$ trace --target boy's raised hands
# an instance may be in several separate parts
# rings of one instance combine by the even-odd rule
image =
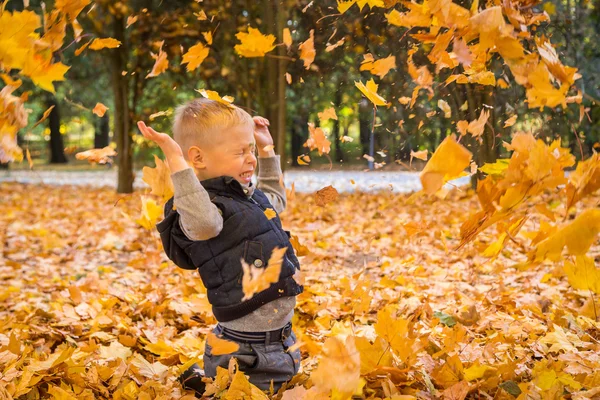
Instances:
[[[181,148],[168,134],[157,132],[152,128],[148,126],[142,121],[138,121],[137,125],[145,138],[154,142],[159,146],[165,155],[169,167],[172,173],[174,173],[189,167],[183,156],[183,153]]]
[[[255,124],[254,136],[256,141],[256,145],[260,157],[270,157],[275,155],[274,150],[271,149],[266,151],[263,149],[267,146],[273,145],[273,139],[269,130],[268,127],[270,124],[267,118],[258,116],[253,117]]]

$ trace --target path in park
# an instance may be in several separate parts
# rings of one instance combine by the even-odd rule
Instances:
[[[404,193],[421,190],[418,172],[390,171],[316,171],[295,169],[283,173],[287,188],[294,182],[296,192],[314,192],[330,184],[340,192],[351,192],[356,190],[370,192],[385,190]],[[116,186],[117,176],[117,169],[88,171],[55,171],[45,170],[41,171],[17,170],[0,171],[0,181],[15,181],[23,183],[59,185],[75,185],[108,186],[112,187]],[[141,179],[142,173],[137,171],[134,186],[141,189],[147,185]],[[458,185],[468,184],[468,177],[456,180],[452,183]]]

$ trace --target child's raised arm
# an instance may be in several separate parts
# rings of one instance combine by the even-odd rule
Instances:
[[[270,122],[262,117],[254,116],[255,128],[254,135],[258,152],[258,159],[259,169],[257,183],[257,188],[264,192],[277,213],[281,213],[286,207],[286,194],[285,189],[282,185],[282,173],[280,163],[280,156],[275,154],[273,149],[264,150],[266,146],[272,146],[273,140],[268,128]]]

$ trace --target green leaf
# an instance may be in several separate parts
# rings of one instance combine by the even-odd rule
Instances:
[[[434,313],[434,317],[438,318],[443,324],[449,327],[453,327],[457,323],[455,319],[452,316],[442,312],[437,311],[435,312]]]
[[[521,393],[521,389],[519,387],[514,381],[510,380],[502,383],[499,386],[514,397],[518,397]]]

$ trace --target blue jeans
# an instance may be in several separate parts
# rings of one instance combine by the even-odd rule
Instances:
[[[246,343],[238,342],[239,348],[235,353],[220,355],[212,355],[210,346],[206,342],[204,357],[204,370],[207,377],[215,377],[217,366],[227,369],[231,358],[236,357],[240,371],[248,376],[250,382],[262,390],[269,390],[272,381],[275,392],[279,390],[282,384],[292,379],[298,372],[301,358],[300,351],[297,349],[291,352],[287,351],[297,341],[294,332],[282,342],[262,343]],[[221,335],[221,328],[219,324],[211,331],[216,335]]]

